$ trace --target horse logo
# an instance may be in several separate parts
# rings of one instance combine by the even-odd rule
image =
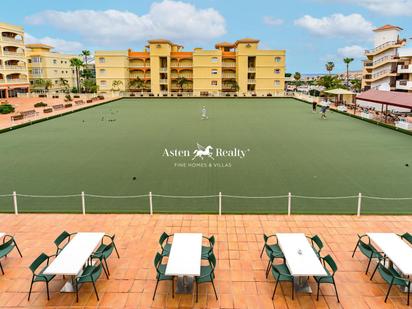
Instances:
[[[213,156],[211,152],[212,149],[213,151],[213,147],[209,145],[210,146],[204,147],[198,143],[197,144],[197,149],[193,151],[194,157],[191,159],[193,160],[198,157],[203,160],[204,155],[205,156],[210,158],[213,160],[214,160]]]

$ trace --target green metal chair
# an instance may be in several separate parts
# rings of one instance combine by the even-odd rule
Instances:
[[[268,258],[268,262],[265,273],[267,278],[270,271],[271,265],[273,262],[274,258],[283,258],[284,256],[282,251],[279,245],[278,246],[276,235],[274,235],[266,236],[264,233],[264,237],[265,243],[263,250],[262,248],[261,257],[263,253],[264,250]],[[268,244],[268,240],[271,236],[276,238],[276,243],[272,244]]]
[[[0,244],[0,259],[3,258],[7,257],[8,254],[15,248],[16,248],[21,258],[22,256],[22,255],[13,236],[9,235],[5,235],[3,238],[3,242],[4,243]],[[1,262],[0,263],[0,269],[3,275],[4,275],[4,271]]]
[[[205,237],[203,236],[204,239],[208,240],[209,244],[209,246],[202,246],[202,253],[201,258],[204,260],[208,260],[210,254],[213,253],[213,249],[215,244],[215,237],[213,236],[209,237],[211,238]]]
[[[359,235],[358,233],[358,241],[353,252],[352,257],[354,257],[357,248],[359,248],[360,252],[368,258],[368,264],[366,269],[365,274],[367,274],[371,263],[372,259],[376,259],[379,261],[378,262],[385,259],[385,256],[380,252],[370,243],[370,238],[366,235]],[[366,242],[362,239],[367,238],[368,242]]]
[[[310,236],[306,236],[311,242],[312,247],[314,251],[320,259],[321,255],[320,254],[322,249],[324,246],[322,241],[318,235],[315,235],[311,237]]]
[[[157,274],[156,277],[157,280],[153,296],[153,301],[155,297],[159,281],[164,281],[168,280],[172,281],[172,296],[174,299],[174,277],[172,276],[166,276],[165,273],[167,264],[163,264],[161,263],[164,256],[157,252],[154,261],[154,265],[156,269]]]
[[[272,270],[272,274],[276,282],[274,290],[272,297],[272,301],[274,299],[277,287],[280,281],[281,282],[291,282],[292,298],[293,301],[294,297],[294,276],[291,275],[289,270],[284,260],[284,263],[280,264],[272,264],[271,266]]]
[[[399,235],[400,237],[408,242],[412,245],[412,235],[409,233],[407,232],[401,235]]]
[[[75,279],[76,299],[77,303],[79,300],[79,284],[90,283],[92,283],[96,296],[96,297],[99,302],[99,298],[95,283],[99,278],[101,275],[103,266],[102,262],[99,259],[95,259],[99,261],[86,266],[83,271],[81,275],[76,277]]]
[[[49,263],[51,257],[55,257],[57,255],[53,255],[49,256],[44,253],[41,253],[29,267],[32,273],[32,279],[31,283],[28,298],[28,302],[30,299],[33,284],[37,282],[45,282],[46,284],[47,296],[48,301],[50,299],[49,294],[49,282],[56,276],[54,275],[47,275],[43,274],[43,271],[48,267]],[[46,262],[46,265],[38,271],[41,265]]]
[[[389,286],[385,299],[385,304],[387,300],[392,287],[394,285],[401,286],[399,287],[407,288],[408,292],[407,299],[407,304],[409,307],[410,300],[411,284],[411,280],[406,278],[401,277],[401,275],[392,267],[388,267],[390,268],[385,267],[383,263],[378,263],[378,267],[377,268],[382,278],[385,282],[389,284]]]
[[[57,256],[70,241],[71,236],[77,234],[75,233],[68,233],[67,231],[63,231],[54,241],[54,243],[56,246],[56,254]]]
[[[217,300],[219,299],[218,298],[216,290],[214,283],[215,276],[214,272],[216,265],[216,258],[213,252],[208,256],[209,265],[205,266],[201,266],[201,269],[200,276],[196,277],[196,302],[198,302],[198,291],[199,289],[198,285],[204,283],[211,283],[213,287],[216,299]]]
[[[104,263],[103,265],[103,269],[107,278],[109,278],[110,272],[108,267],[107,260],[111,255],[114,249],[119,259],[120,257],[114,241],[115,237],[115,235],[104,235],[104,236],[100,245],[96,251],[92,254],[91,259],[96,258],[100,260],[100,262]],[[109,238],[110,242],[105,244],[104,240]]]
[[[317,300],[319,300],[320,284],[322,283],[333,284],[335,291],[338,303],[340,302],[336,285],[334,278],[334,276],[337,270],[338,269],[336,264],[332,257],[328,255],[324,257],[321,257],[321,261],[323,262],[325,270],[328,274],[325,276],[314,276],[315,281],[316,281],[318,286],[317,289]]]
[[[164,231],[160,237],[159,242],[159,243],[161,247],[161,254],[164,256],[169,256],[171,248],[171,243],[168,242],[170,237],[174,236],[172,235],[174,234],[169,235],[165,232]]]

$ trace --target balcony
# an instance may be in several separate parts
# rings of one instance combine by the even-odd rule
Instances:
[[[0,79],[0,84],[4,84],[5,82],[5,80],[4,79]]]
[[[161,79],[160,78],[159,83],[164,85],[165,83],[167,85],[168,84],[168,80],[166,79]]]
[[[412,66],[411,64],[409,65],[398,65],[398,73],[412,73]]]
[[[236,67],[236,63],[234,62],[222,62],[222,67],[227,68],[234,68]]]
[[[412,90],[412,81],[406,80],[399,80],[397,81],[396,82],[396,89],[405,90]]]
[[[28,80],[26,79],[19,78],[21,79],[7,79],[7,82],[11,84],[15,84],[28,83]]]
[[[20,57],[25,57],[25,53],[23,52],[19,52],[7,51],[3,51],[3,55],[5,56]]]
[[[365,50],[365,54],[368,56],[376,55],[377,54],[385,50],[390,48],[397,47],[401,46],[403,44],[399,41],[389,41],[385,43],[376,47],[373,49],[369,50]]]
[[[171,63],[171,67],[174,68],[192,68],[193,66],[193,64],[191,63]]]
[[[19,45],[23,45],[24,43],[25,42],[21,39],[17,39],[12,37],[3,36],[1,37],[3,42],[8,42]]]
[[[167,73],[168,72],[167,67],[160,67],[159,71],[161,72],[159,73]]]
[[[256,68],[254,67],[248,67],[248,73],[255,73],[256,72]]]
[[[225,79],[236,79],[236,74],[222,74],[222,78]]]
[[[134,64],[135,63],[130,63],[129,66],[129,68],[150,68],[150,64],[145,64],[141,63],[143,64],[138,63]]]
[[[13,71],[22,71],[26,70],[26,67],[25,66],[15,65],[5,65],[4,68],[4,70]]]
[[[193,75],[191,74],[173,74],[172,73],[171,78],[175,79],[181,77],[183,77],[187,79],[192,79],[193,77]]]
[[[248,79],[248,84],[255,84],[256,82],[256,80],[254,79]]]

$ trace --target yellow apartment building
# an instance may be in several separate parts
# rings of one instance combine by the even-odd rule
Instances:
[[[45,44],[27,44],[26,46],[28,62],[29,78],[32,87],[36,80],[40,79],[50,81],[52,86],[48,89],[49,91],[60,92],[75,87],[77,83],[75,69],[70,64],[70,58],[81,58],[77,55],[64,54],[53,51],[53,47]]]
[[[26,51],[24,43],[24,29],[21,27],[4,23],[0,23],[0,98],[16,97],[18,93],[26,93],[29,89],[28,68],[26,56]]]
[[[167,40],[149,40],[143,51],[139,52],[130,50],[126,51],[95,51],[96,79],[100,92],[106,92],[114,90],[127,91],[144,91],[159,95],[183,92],[192,94],[196,96],[205,95],[224,95],[230,93],[235,93],[239,95],[255,95],[280,94],[284,92],[285,78],[285,62],[286,54],[284,50],[262,50],[258,48],[259,40],[253,39],[243,39],[232,43],[224,42],[215,44],[215,50],[205,50],[198,47],[189,52],[183,51],[183,46],[179,45]]]

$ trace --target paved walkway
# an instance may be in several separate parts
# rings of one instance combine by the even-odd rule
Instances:
[[[364,273],[367,263],[366,258],[359,253],[352,259],[351,254],[357,240],[356,234],[369,231],[398,232],[412,231],[412,216],[366,216],[359,218],[351,216],[326,216],[234,215],[153,215],[85,215],[37,214],[7,215],[3,213],[0,217],[0,230],[15,235],[24,257],[20,258],[16,251],[2,261],[6,275],[0,275],[0,308],[29,308],[97,308],[303,308],[406,308],[406,297],[394,288],[385,306],[384,297],[387,287],[378,274],[372,282]],[[27,302],[27,297],[31,276],[28,266],[42,251],[52,255],[55,251],[53,241],[64,229],[70,232],[81,231],[103,231],[107,233],[115,233],[121,258],[117,259],[114,254],[108,261],[112,275],[108,281],[103,274],[96,285],[101,297],[99,303],[95,297],[92,286],[83,286],[80,291],[80,302],[76,303],[74,294],[63,294],[59,292],[64,282],[60,275],[51,282],[51,300],[47,301],[45,285],[41,283],[35,285],[31,300]],[[266,256],[261,260],[259,256],[263,233],[285,232],[301,232],[320,235],[326,245],[322,254],[330,253],[337,262],[339,268],[336,278],[342,304],[337,303],[332,287],[321,287],[322,295],[317,303],[315,296],[298,293],[292,301],[289,283],[282,284],[272,303],[271,296],[274,286],[273,278],[266,279],[264,274],[267,261]],[[170,282],[160,282],[155,301],[151,301],[155,284],[154,255],[159,249],[158,239],[163,230],[169,233],[180,232],[201,232],[205,235],[215,235],[217,240],[216,250],[217,260],[216,283],[219,299],[215,300],[212,287],[206,284],[200,286],[199,303],[195,303],[192,295],[178,295],[172,299]],[[315,288],[314,280],[310,279],[310,285]]]

